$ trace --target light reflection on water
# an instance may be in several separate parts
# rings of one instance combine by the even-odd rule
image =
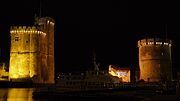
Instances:
[[[32,97],[33,88],[0,88],[0,101],[36,101],[38,100],[34,100]]]

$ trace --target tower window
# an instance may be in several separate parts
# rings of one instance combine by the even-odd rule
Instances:
[[[18,41],[19,39],[19,37],[15,37],[15,41]]]

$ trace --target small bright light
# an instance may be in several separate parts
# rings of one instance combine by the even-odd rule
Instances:
[[[155,43],[153,42],[148,42],[148,44],[152,45],[153,44]]]
[[[53,21],[52,23],[51,21],[50,24],[54,25]]]
[[[155,43],[161,45],[163,43],[161,42],[157,42]]]
[[[168,45],[168,43],[164,43],[164,45]]]

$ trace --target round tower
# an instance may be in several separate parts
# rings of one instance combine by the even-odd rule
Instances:
[[[30,27],[31,26],[12,26],[10,30],[11,39],[10,56],[9,74],[9,80],[23,80],[31,78],[36,75],[37,75],[38,62],[39,48],[39,35],[44,36],[45,34],[44,32],[40,31],[34,26]]]
[[[171,53],[171,49],[172,41],[168,39],[155,38],[151,38],[149,39],[143,39],[138,41],[139,54],[139,58],[140,74],[140,79],[142,79],[149,82],[169,81],[172,79],[172,68]]]

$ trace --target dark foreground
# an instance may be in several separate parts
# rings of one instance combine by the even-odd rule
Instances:
[[[119,89],[109,89],[97,90],[93,90],[75,91],[69,91],[61,92],[54,90],[48,90],[37,92],[33,92],[33,98],[36,99],[52,99],[58,101],[61,99],[63,101],[77,100],[80,101],[93,101],[102,100],[111,101],[115,100],[128,101],[141,101],[154,96],[165,95],[165,96],[174,95],[176,94],[175,91],[161,92],[154,90],[149,89],[135,88],[127,89],[123,89],[117,88]],[[151,101],[150,99],[149,101]]]
[[[65,90],[65,91],[57,89],[58,88],[52,88],[52,86],[45,86],[29,83],[15,82],[17,83],[4,82],[0,82],[2,88],[8,87],[23,88],[45,88],[45,90],[36,91],[35,89],[32,94],[32,98],[36,100],[33,101],[71,101],[75,100],[82,101],[97,101],[102,100],[111,101],[115,100],[124,101],[161,101],[159,100],[166,101],[180,101],[180,94],[177,94],[177,91],[174,89],[166,91],[161,90],[163,89],[158,89],[154,87],[147,88],[130,86],[123,88],[112,88],[92,90],[71,91]]]
[[[95,93],[90,92],[86,93],[88,92],[84,93],[86,92],[70,92],[72,93],[67,93],[61,94],[63,93],[59,94],[61,93],[45,93],[47,94],[40,93],[42,94],[38,93],[39,94],[33,93],[33,99],[45,99],[49,101],[50,100],[60,101],[58,100],[67,101],[73,100],[80,101],[95,101],[102,100],[111,101],[116,100],[131,101],[139,101],[143,99],[143,98],[130,95],[126,94],[128,95],[121,94],[119,96],[117,91],[117,94],[113,93],[107,93],[93,92]]]

